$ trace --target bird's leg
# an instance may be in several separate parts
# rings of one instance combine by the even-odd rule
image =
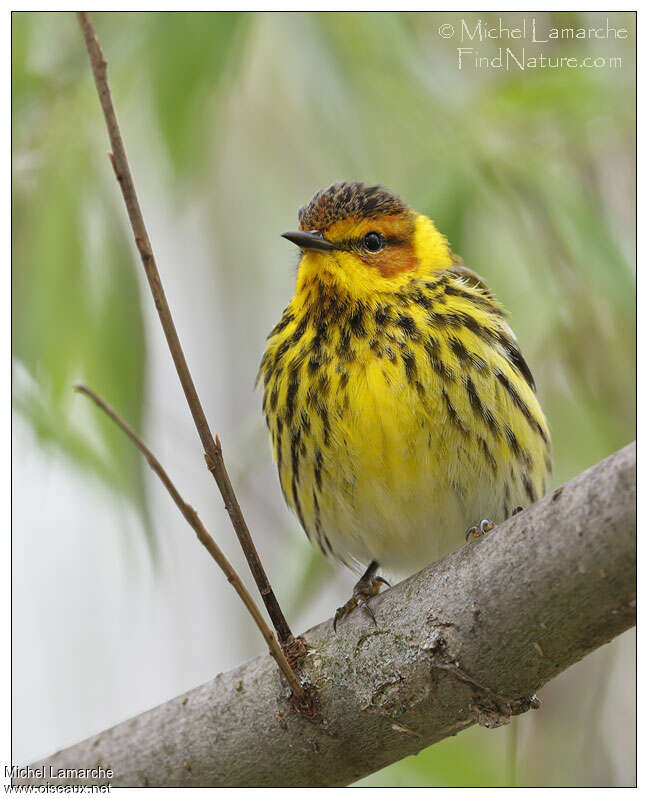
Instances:
[[[379,591],[382,584],[389,586],[389,582],[376,574],[378,567],[378,562],[374,560],[370,563],[365,572],[354,586],[352,596],[342,607],[338,608],[335,614],[333,625],[335,632],[338,621],[350,613],[354,608],[359,607],[368,614],[376,626],[377,625],[374,613],[368,603],[368,599],[376,595]]]
[[[496,525],[495,523],[487,519],[483,519],[478,526],[473,526],[468,529],[465,534],[466,541],[473,539],[477,539],[481,537],[492,530]],[[523,506],[516,506],[511,513],[511,517],[523,511]]]

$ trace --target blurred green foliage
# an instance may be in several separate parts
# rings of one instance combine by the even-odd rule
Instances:
[[[170,156],[180,178],[193,179],[202,167],[200,154],[208,151],[210,144],[211,119],[210,112],[222,86],[224,68],[236,71],[241,54],[249,15],[231,12],[222,14],[189,14],[163,13],[152,15],[146,28],[147,39],[143,44],[143,53],[148,59],[156,118]]]
[[[61,23],[73,24],[60,16],[13,14],[13,182],[12,335],[15,364],[28,373],[14,373],[14,406],[29,418],[42,442],[57,444],[82,465],[91,468],[145,510],[141,460],[132,446],[105,417],[80,411],[81,400],[73,395],[73,383],[83,380],[103,394],[137,429],[142,424],[146,373],[146,346],[140,306],[139,286],[125,227],[116,205],[105,201],[98,160],[105,158],[103,140],[96,136],[96,126],[81,123],[97,110],[80,71],[65,54],[55,68],[38,68],[37,41]]]
[[[292,276],[272,272],[278,209],[290,215],[281,226],[289,227],[296,211],[318,187],[343,178],[382,182],[434,219],[467,264],[481,273],[511,312],[512,323],[535,375],[554,439],[556,485],[630,441],[635,436],[635,14],[536,13],[540,25],[598,26],[604,18],[631,31],[628,40],[557,41],[542,47],[549,54],[621,56],[621,69],[481,70],[457,67],[457,41],[438,36],[440,24],[460,25],[461,16],[449,13],[189,14],[97,14],[94,19],[107,56],[118,112],[152,149],[161,172],[170,174],[171,206],[190,200],[207,211],[210,241],[218,249],[220,286],[227,296],[226,329],[237,347],[225,369],[234,385],[250,380],[263,343],[260,331],[269,329],[290,296]],[[13,13],[13,350],[16,366],[30,377],[14,381],[14,404],[32,423],[43,442],[54,443],[145,508],[141,461],[128,443],[96,414],[83,414],[71,396],[71,383],[80,378],[102,393],[136,429],[145,422],[147,363],[138,267],[117,188],[104,155],[107,140],[76,23],[71,14]],[[470,731],[368,778],[370,785],[498,785],[507,782],[503,761],[472,750]],[[302,585],[315,585],[323,573],[317,553],[304,558]],[[490,40],[473,44],[484,57],[511,43]],[[498,14],[464,14],[472,27],[479,17],[496,26]],[[502,14],[505,24],[520,24],[521,14]]]

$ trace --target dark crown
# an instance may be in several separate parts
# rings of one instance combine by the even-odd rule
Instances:
[[[409,211],[408,206],[398,197],[380,185],[370,185],[360,182],[343,182],[333,184],[327,188],[319,190],[308,204],[299,209],[298,215],[301,230],[323,230],[335,222],[348,217],[374,218],[383,214],[396,215]]]

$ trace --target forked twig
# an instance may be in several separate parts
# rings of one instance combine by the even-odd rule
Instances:
[[[259,609],[236,572],[203,524],[194,508],[186,503],[162,466],[153,453],[132,429],[119,416],[110,406],[93,391],[82,384],[77,384],[74,389],[86,395],[119,426],[143,454],[152,470],[156,473],[186,520],[194,530],[197,537],[220,567],[248,610],[268,645],[271,654],[290,685],[294,695],[300,698],[304,697],[305,691],[292,669],[282,649],[277,642],[273,633],[265,621]]]
[[[77,16],[83,33],[112,149],[110,158],[123,195],[132,229],[158,313],[176,369],[205,452],[205,460],[218,485],[231,521],[282,646],[294,644],[293,636],[272,589],[255,547],[230,481],[223,459],[220,441],[212,435],[185,358],[167,301],[139,204],[114,108],[107,78],[107,64],[87,12],[78,12]]]

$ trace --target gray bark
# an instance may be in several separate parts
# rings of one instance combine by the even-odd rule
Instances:
[[[533,706],[532,694],[555,675],[636,623],[636,451],[633,443],[577,477],[481,539],[468,544],[371,601],[379,625],[357,610],[340,623],[334,635],[330,619],[303,635],[310,649],[301,673],[318,689],[320,719],[310,720],[295,713],[275,661],[262,655],[198,688],[33,765],[54,768],[92,768],[100,764],[116,773],[111,780],[63,779],[54,782],[75,783],[109,782],[115,786],[343,786],[476,723],[492,727]],[[25,779],[20,782],[43,783],[43,779]]]

